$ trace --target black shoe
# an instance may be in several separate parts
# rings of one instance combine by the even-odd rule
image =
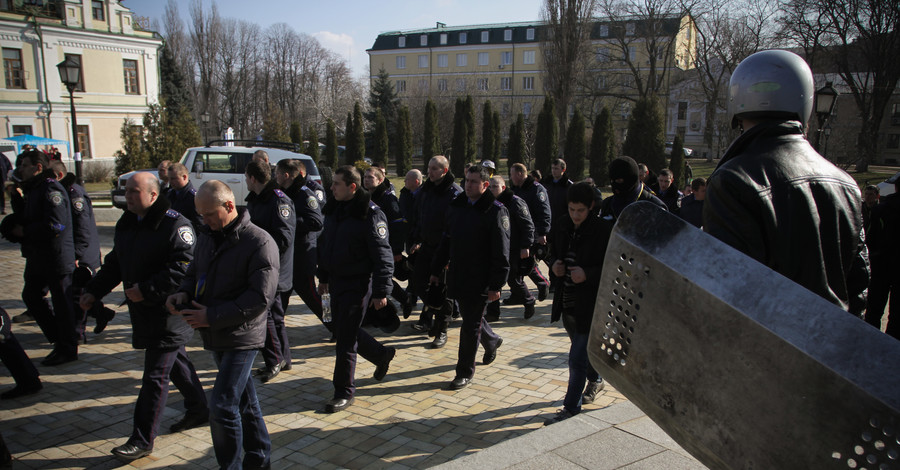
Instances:
[[[502,304],[505,306],[520,305],[524,305],[525,301],[523,298],[510,296],[502,300]]]
[[[26,311],[22,313],[13,317],[12,318],[13,323],[22,323],[35,320],[34,319],[32,315],[31,315],[29,311]]]
[[[449,388],[451,390],[460,390],[469,386],[471,382],[471,378],[457,377],[451,381]]]
[[[325,412],[329,413],[333,413],[344,410],[354,403],[354,398],[352,397],[348,399],[344,398],[338,399],[333,399],[327,402],[325,408]]]
[[[582,404],[592,404],[595,400],[601,390],[602,391],[605,387],[605,382],[601,379],[596,382],[589,381],[586,387],[582,397]]]
[[[531,318],[534,316],[535,312],[535,305],[532,301],[532,303],[526,303],[524,306],[524,317],[526,320]]]
[[[543,301],[547,298],[548,286],[546,285],[538,285],[538,299],[539,301]]]
[[[490,323],[498,321],[500,317],[499,314],[489,313],[484,316],[486,321]]]
[[[392,347],[388,347],[386,352],[381,362],[377,365],[373,376],[375,380],[379,381],[383,380],[387,373],[389,368],[390,363],[396,354],[396,349]]]
[[[93,330],[94,334],[98,334],[104,331],[109,323],[115,315],[115,311],[114,311],[107,307],[103,307],[97,315],[96,320],[96,324]]]
[[[497,351],[503,343],[503,339],[500,338],[495,348],[488,350],[486,350],[482,360],[483,365],[488,365],[495,361],[497,355]]]
[[[271,367],[266,368],[265,372],[260,375],[260,379],[262,383],[266,383],[274,378],[281,372],[283,363],[279,363]]]
[[[448,338],[447,333],[442,332],[437,335],[433,341],[430,346],[433,349],[438,349],[442,348],[446,345]]]
[[[208,413],[198,414],[187,413],[177,422],[170,427],[170,432],[175,433],[191,429],[205,425],[209,422],[209,417]]]
[[[114,447],[112,450],[112,454],[118,457],[130,460],[138,459],[150,455],[153,449],[143,448],[131,443],[127,443],[120,446]]]
[[[430,330],[431,329],[431,325],[424,323],[416,323],[412,325],[413,329],[420,332],[426,332]]]
[[[12,389],[7,391],[0,394],[0,399],[14,399],[20,397],[34,394],[40,391],[43,387],[41,382],[37,382],[36,384],[28,385],[17,385]]]
[[[51,354],[46,357],[41,363],[42,365],[49,366],[56,366],[75,361],[77,360],[77,354],[73,355],[59,353],[54,350]]]
[[[408,319],[411,315],[414,308],[417,302],[416,302],[411,295],[407,300],[407,302],[404,302],[402,308],[403,318]]]

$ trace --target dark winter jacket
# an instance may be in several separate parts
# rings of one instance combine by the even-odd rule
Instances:
[[[513,194],[514,193],[508,188],[498,195],[496,200],[505,206],[510,217],[510,260],[512,262],[518,259],[520,250],[525,249],[530,249],[534,242],[534,226],[527,205],[524,200]]]
[[[645,186],[641,183],[637,183],[631,194],[615,194],[604,199],[601,204],[600,211],[600,216],[609,219],[616,220],[627,205],[639,201],[647,201],[652,203],[663,209],[667,210],[667,206]]]
[[[703,230],[853,314],[860,314],[864,309],[869,270],[863,232],[860,192],[855,180],[819,155],[806,140],[800,124],[795,121],[767,121],[752,127],[734,141],[709,179],[703,217]]]
[[[166,198],[159,197],[141,220],[131,211],[125,211],[116,224],[113,249],[106,256],[99,272],[86,287],[86,291],[101,299],[121,283],[127,288],[137,286],[145,300],[138,302],[127,300],[132,326],[132,346],[139,349],[180,346],[189,342],[193,335],[193,329],[178,315],[172,315],[165,306],[166,299],[178,289],[193,258],[195,234],[189,221],[176,211],[169,209],[170,204]]]
[[[389,234],[389,242],[394,256],[401,255],[404,249],[404,243],[408,233],[408,224],[400,210],[399,201],[390,186],[388,180],[385,179],[382,183],[371,192],[371,200],[380,207],[383,212],[388,222]]]
[[[280,270],[278,292],[287,292],[293,288],[293,266],[295,243],[296,221],[294,202],[285,193],[276,187],[276,183],[273,179],[262,190],[258,195],[252,192],[245,198],[247,211],[253,224],[267,231],[272,237],[278,247]]]
[[[513,193],[525,201],[531,214],[535,229],[535,239],[546,235],[550,232],[552,216],[550,203],[547,191],[542,185],[529,176],[523,182],[521,186],[511,186]]]
[[[556,219],[564,215],[568,214],[567,196],[568,188],[574,184],[564,173],[558,181],[554,181],[552,175],[547,176],[542,179],[541,183],[546,190],[549,200],[552,220],[551,221],[551,229]]]
[[[440,181],[436,184],[429,180],[424,182],[417,193],[413,212],[414,218],[410,221],[412,229],[410,235],[410,244],[421,243],[435,248],[440,242],[443,236],[445,219],[449,205],[457,196],[463,192],[461,187],[455,183],[453,173],[448,171]]]
[[[294,248],[293,271],[294,277],[311,277],[315,275],[317,260],[317,239],[323,227],[324,218],[321,211],[321,203],[316,192],[309,187],[305,178],[299,177],[284,191],[293,201],[296,217],[296,228]]]
[[[76,179],[74,174],[68,173],[60,182],[68,191],[71,208],[73,227],[73,237],[75,252],[75,258],[81,266],[86,266],[96,270],[100,265],[100,243],[91,200],[83,187],[75,183]]]
[[[678,214],[682,219],[697,227],[702,227],[702,216],[704,204],[704,200],[696,200],[695,195],[692,194],[682,199],[680,210]]]
[[[59,275],[71,274],[75,267],[75,253],[72,217],[68,192],[56,179],[52,170],[45,170],[42,174],[37,175],[22,183],[22,188],[25,196],[22,210],[24,238],[21,243],[21,250],[24,257],[47,272]]]
[[[166,196],[171,204],[171,208],[183,215],[190,221],[195,229],[199,228],[202,223],[201,217],[197,214],[194,201],[197,190],[193,186],[190,180],[185,187],[179,189],[171,188],[167,191]]]
[[[672,183],[666,191],[657,191],[657,196],[666,206],[670,213],[677,214],[680,209],[683,197],[683,193],[679,191]]]

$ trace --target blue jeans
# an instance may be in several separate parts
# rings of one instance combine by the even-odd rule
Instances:
[[[563,404],[564,408],[574,415],[580,413],[582,404],[582,397],[586,380],[594,382],[599,380],[599,375],[589,363],[587,348],[589,333],[578,333],[575,324],[575,318],[563,313],[563,323],[571,341],[568,360],[569,372],[568,386]]]
[[[236,350],[234,351],[214,351],[214,359],[219,369],[209,401],[211,435],[217,461],[221,469],[261,468],[270,464],[271,444],[250,373],[257,350]],[[241,460],[241,451],[242,447],[245,453],[243,464]]]

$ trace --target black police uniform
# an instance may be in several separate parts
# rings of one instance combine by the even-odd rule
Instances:
[[[497,197],[497,201],[504,205],[509,215],[510,225],[509,259],[510,269],[507,281],[510,289],[510,298],[524,304],[533,311],[535,301],[534,297],[525,284],[519,268],[521,262],[520,253],[522,249],[530,249],[534,241],[534,226],[526,203],[508,188]],[[500,300],[488,303],[487,312],[492,321],[500,317]]]
[[[202,220],[196,210],[194,201],[197,191],[190,181],[181,189],[170,188],[166,193],[166,196],[171,204],[171,208],[186,217],[196,230],[202,224]]]
[[[443,238],[446,216],[450,203],[463,192],[461,187],[455,183],[453,173],[448,171],[440,181],[436,184],[429,179],[424,182],[417,193],[413,213],[414,218],[411,222],[410,245],[421,244],[419,249],[414,255],[412,284],[414,290],[420,298],[426,299],[431,273],[431,265],[438,246]],[[438,313],[432,333],[446,332],[451,308],[449,301],[445,300]],[[424,309],[418,321],[419,325],[431,326],[434,313],[429,309]]]
[[[371,192],[371,200],[382,209],[388,222],[389,243],[393,254],[395,258],[402,255],[406,238],[408,234],[408,222],[402,214],[400,210],[399,202],[388,180],[386,178],[382,183]],[[394,280],[392,283],[392,289],[391,296],[395,299],[402,303],[407,301],[407,292]]]
[[[285,193],[276,187],[276,183],[272,179],[258,195],[252,192],[246,197],[247,209],[252,223],[265,230],[271,235],[279,249],[280,270],[277,294],[267,316],[267,326],[266,345],[261,352],[267,368],[271,370],[277,366],[285,371],[291,369],[291,357],[287,331],[284,324],[284,317],[293,285],[293,264],[295,243],[296,221],[294,203]]]
[[[357,352],[369,361],[379,365],[386,360],[389,350],[360,327],[364,314],[364,309],[370,298],[386,298],[391,288],[391,276],[393,268],[393,258],[388,240],[388,223],[381,209],[371,201],[369,193],[363,189],[358,189],[350,201],[329,200],[323,210],[325,217],[324,227],[318,241],[319,257],[318,275],[321,283],[326,283],[330,294],[336,343],[336,359],[333,379],[334,399],[351,399],[355,392],[354,376],[357,358]]]
[[[475,358],[479,342],[483,345],[486,351],[496,350],[502,340],[493,331],[484,317],[488,291],[500,291],[507,280],[509,273],[509,235],[510,222],[507,210],[488,190],[472,204],[465,194],[458,195],[450,205],[445,224],[445,233],[432,263],[431,274],[439,275],[449,261],[447,277],[448,296],[458,301],[462,320],[459,344],[459,355],[456,371],[456,378],[472,378],[475,371]]]
[[[19,396],[34,393],[42,388],[38,371],[31,361],[11,330],[12,321],[6,311],[0,306],[0,344],[0,361],[8,370],[15,382],[15,388],[0,394],[0,398],[7,399],[15,398]]]
[[[158,198],[142,219],[130,211],[125,211],[116,224],[113,249],[106,256],[100,270],[85,290],[99,300],[121,283],[125,288],[138,287],[144,299],[139,302],[127,300],[132,326],[132,346],[137,349],[145,349],[144,368],[141,388],[135,406],[133,432],[128,443],[146,449],[151,449],[158,430],[159,421],[166,403],[170,379],[183,395],[187,413],[191,416],[208,416],[207,403],[203,388],[195,369],[186,352],[185,346],[193,336],[193,329],[179,316],[170,314],[165,306],[166,299],[178,288],[193,257],[195,234],[189,220],[174,210],[169,209],[170,203],[164,198]]]
[[[321,183],[315,180],[304,177],[305,185],[308,189],[312,191],[319,202],[320,206],[324,205],[327,199],[327,194],[326,190]]]
[[[317,263],[317,238],[322,229],[324,220],[321,210],[321,203],[315,191],[310,188],[308,179],[298,176],[284,192],[293,200],[296,217],[296,227],[293,266],[293,288],[316,317],[322,320],[322,308],[321,301],[316,288],[315,274]],[[330,323],[325,326],[331,329]]]
[[[559,180],[554,180],[552,175],[545,176],[541,181],[542,186],[546,189],[549,200],[550,208],[550,213],[552,217],[550,230],[556,227],[555,221],[561,217],[568,214],[567,194],[568,188],[574,184],[564,173]]]
[[[25,196],[23,211],[24,236],[21,247],[23,255],[26,259],[22,297],[27,309],[34,317],[48,341],[54,343],[54,349],[45,361],[54,356],[61,356],[68,359],[77,359],[78,331],[78,322],[73,304],[68,296],[71,286],[72,273],[75,267],[75,255],[72,216],[67,191],[55,178],[52,169],[21,183]],[[44,300],[44,296],[49,288],[53,306],[53,312]]]
[[[535,240],[550,233],[552,216],[550,202],[547,191],[540,183],[536,181],[529,175],[520,186],[511,185],[511,188],[514,194],[524,200],[528,206],[534,226],[534,234]],[[539,269],[536,262],[534,267],[528,275],[531,280],[535,283],[539,290],[545,292],[549,287],[549,282]]]

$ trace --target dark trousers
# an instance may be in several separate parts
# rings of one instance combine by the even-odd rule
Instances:
[[[69,296],[71,285],[71,274],[59,275],[49,273],[36,263],[31,260],[26,260],[22,298],[28,310],[33,316],[44,334],[48,342],[54,343],[54,350],[59,353],[71,356],[77,355],[77,348],[79,337],[77,330],[79,323]],[[44,298],[49,289],[53,306],[52,312]]]
[[[295,273],[294,278],[294,283],[293,287],[298,295],[317,318],[322,319],[322,308],[321,299],[318,293],[314,276],[302,275]]]
[[[250,373],[257,350],[230,350],[228,351],[217,351],[213,353],[218,370],[213,388],[209,400],[210,428],[212,441],[217,462],[221,469],[266,468],[270,465],[271,449],[271,442],[252,379]],[[241,460],[242,450],[245,456]]]
[[[130,442],[143,448],[152,448],[154,440],[158,432],[159,422],[167,400],[170,380],[183,395],[185,408],[188,414],[208,415],[207,400],[194,366],[188,357],[184,346],[168,348],[149,348],[145,351],[142,383],[135,407],[133,431]]]
[[[487,350],[497,348],[500,338],[492,329],[484,318],[486,303],[486,296],[473,297],[457,299],[462,319],[462,325],[460,331],[458,363],[456,369],[456,377],[469,378],[474,377],[476,357],[479,343]]]
[[[534,267],[528,275],[529,278],[539,287],[543,286],[548,289],[550,283],[547,279],[542,273],[539,268],[537,262],[536,262]]]
[[[587,348],[589,333],[579,333],[577,330],[575,317],[564,312],[562,316],[563,324],[571,342],[568,361],[569,377],[567,389],[564,401],[564,408],[573,414],[578,414],[581,410],[583,393],[585,386],[585,380],[596,382],[600,380],[599,374],[594,369],[589,362]]]
[[[0,361],[9,371],[17,386],[28,387],[40,383],[39,373],[14,335],[10,333],[9,338],[0,343]]]
[[[336,340],[336,359],[333,377],[334,393],[334,399],[351,398],[355,395],[355,370],[358,354],[370,362],[378,364],[388,350],[367,332],[361,328],[363,317],[362,305],[367,293],[369,280],[367,278],[362,280],[344,281],[340,289],[334,289],[336,284],[333,279],[329,285],[332,295],[332,303],[333,321]]]
[[[900,284],[900,276],[895,272],[884,272],[889,270],[881,270],[873,269],[868,292],[867,310],[865,320],[880,330],[885,309],[888,305],[888,323],[886,329],[886,333],[895,338],[900,339],[900,293],[897,288]],[[898,312],[897,316],[890,315],[894,312]],[[887,303],[890,298],[890,305]]]
[[[512,258],[512,256],[518,256],[518,252],[511,253],[511,262],[510,270],[507,281],[510,292],[510,298],[517,299],[522,299],[524,304],[535,304],[535,298],[524,282],[524,277],[519,274],[518,259]],[[490,302],[487,306],[487,313],[498,317],[500,313],[500,300]]]
[[[276,292],[275,298],[267,313],[267,326],[265,343],[262,351],[262,355],[267,368],[271,368],[278,364],[283,363],[289,365],[291,361],[290,346],[284,320],[289,298],[291,294],[290,290],[283,292]]]

